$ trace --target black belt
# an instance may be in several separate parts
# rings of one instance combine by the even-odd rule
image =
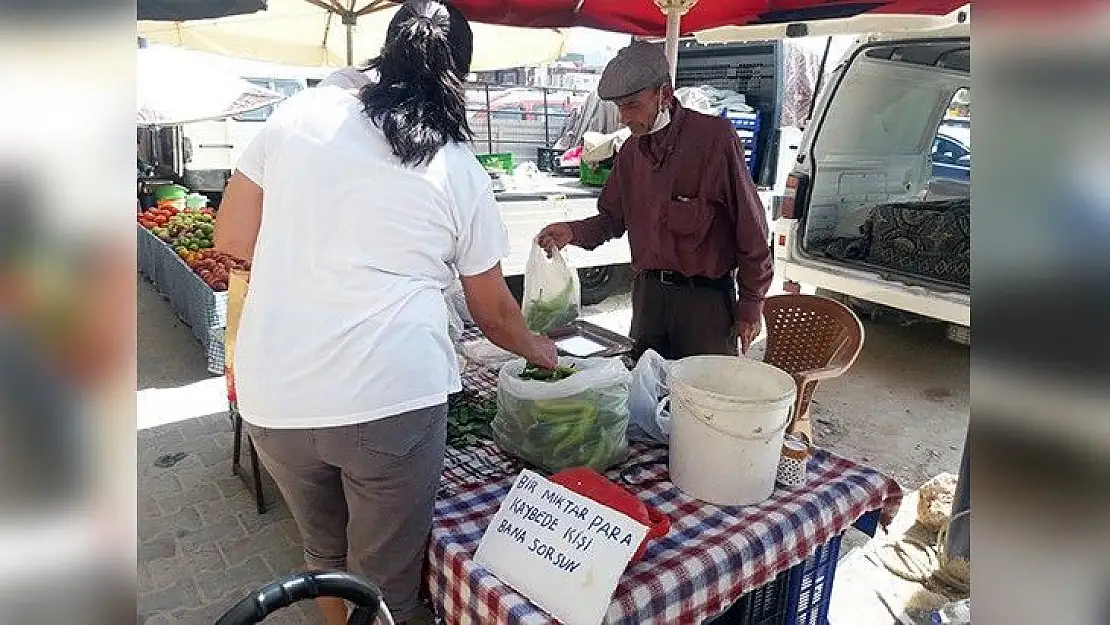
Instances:
[[[730,273],[718,278],[710,278],[702,276],[689,277],[678,272],[667,270],[646,270],[644,274],[665,286],[693,287],[708,288],[719,290],[728,290],[732,288],[732,278]]]

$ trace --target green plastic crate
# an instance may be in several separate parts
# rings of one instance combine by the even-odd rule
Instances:
[[[604,186],[611,173],[611,167],[608,167],[595,164],[590,164],[583,161],[580,165],[580,181],[584,186],[599,187]]]
[[[495,153],[493,154],[483,154],[477,155],[477,159],[487,172],[494,173],[499,173],[512,174],[515,167],[514,157],[512,153]]]

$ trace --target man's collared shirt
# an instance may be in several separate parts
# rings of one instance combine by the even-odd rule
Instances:
[[[598,200],[599,215],[571,223],[574,245],[590,250],[627,232],[635,270],[670,270],[689,277],[719,278],[736,269],[740,320],[756,323],[762,315],[762,301],[771,284],[773,273],[765,211],[746,164],[743,145],[728,120],[687,110],[675,102],[670,125],[655,134],[629,139],[616,157],[612,173]]]

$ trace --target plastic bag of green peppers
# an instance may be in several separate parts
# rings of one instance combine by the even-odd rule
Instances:
[[[628,453],[627,431],[629,422],[628,398],[632,375],[618,358],[562,358],[559,366],[573,369],[573,374],[548,380],[522,379],[526,364],[523,360],[512,361],[503,366],[499,373],[498,411],[491,425],[493,438],[502,449],[546,471],[555,472],[567,468],[584,466],[603,471],[624,460]]]
[[[524,291],[522,303],[522,309],[528,328],[533,332],[544,334],[556,328],[568,325],[578,317],[581,301],[581,288],[577,271],[568,264],[564,252],[558,252],[548,259],[546,251],[534,244],[527,263],[524,279]]]

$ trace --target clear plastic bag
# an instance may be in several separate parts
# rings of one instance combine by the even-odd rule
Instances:
[[[498,369],[507,362],[517,359],[518,356],[493,344],[489,339],[483,338],[465,342],[461,346],[462,352],[468,361],[493,369]]]
[[[578,372],[560,381],[534,381],[519,378],[526,365],[524,360],[515,360],[504,365],[499,372],[498,397],[498,412],[491,425],[494,440],[503,449],[546,471],[552,472],[583,466],[602,471],[624,460],[628,453],[628,398],[631,376],[619,358],[587,359],[562,358],[560,364],[574,367]]]
[[[579,279],[576,271],[568,265],[563,252],[559,252],[548,258],[546,252],[539,245],[533,245],[526,267],[522,311],[529,329],[535,333],[545,334],[552,329],[566,325],[578,318],[581,297]]]
[[[631,388],[629,398],[630,423],[629,438],[633,440],[666,444],[669,440],[670,427],[669,411],[666,410],[669,393],[667,380],[671,363],[649,348],[641,357],[632,371]]]

